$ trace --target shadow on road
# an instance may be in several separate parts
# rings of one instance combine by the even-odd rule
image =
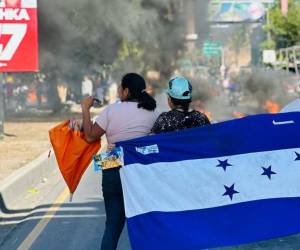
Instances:
[[[35,227],[42,219],[46,220],[51,219],[44,230],[40,234],[30,249],[32,250],[45,249],[62,249],[67,250],[92,249],[100,249],[100,246],[105,224],[105,211],[103,201],[95,200],[90,202],[76,203],[52,204],[40,206],[32,210],[28,209],[18,210],[9,210],[1,216],[0,225],[0,249],[17,249]],[[118,248],[120,250],[131,250],[128,238],[127,233],[125,228],[121,237]],[[53,217],[49,214],[50,210],[59,208]],[[30,212],[25,216],[22,214]]]
[[[103,201],[90,199],[90,201],[81,203],[75,203],[53,204],[39,206],[33,210],[28,209],[16,210],[9,210],[1,208],[4,215],[0,221],[1,226],[0,233],[0,249],[16,249],[39,222],[42,219],[50,219],[46,214],[52,209],[60,208],[51,219],[49,223],[39,236],[30,249],[34,250],[41,249],[63,249],[67,250],[86,249],[99,249],[104,228],[105,222],[105,213]],[[219,250],[229,250],[234,249],[238,250],[247,249],[279,249],[291,249],[300,250],[300,235],[294,235],[292,236],[249,244],[234,247],[216,248]],[[120,250],[130,250],[130,246],[126,230],[124,230],[118,248]],[[48,246],[51,242],[51,247]],[[23,215],[25,213],[28,215]]]

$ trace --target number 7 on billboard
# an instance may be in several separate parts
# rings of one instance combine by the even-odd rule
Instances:
[[[0,24],[0,37],[3,35],[11,35],[11,37],[5,47],[3,44],[0,44],[0,61],[10,61],[21,43],[26,33],[27,29],[27,24]]]
[[[21,0],[7,1],[0,0],[0,72],[38,72],[38,49],[37,14],[37,9],[36,0]]]

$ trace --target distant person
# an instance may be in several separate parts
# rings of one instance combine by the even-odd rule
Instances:
[[[225,78],[222,83],[222,86],[224,90],[228,90],[230,85],[230,79],[229,78]]]
[[[155,97],[155,93],[154,89],[152,85],[149,85],[146,91],[147,91],[147,92],[150,96]]]
[[[120,102],[109,105],[104,109],[96,119],[94,124],[91,122],[90,109],[93,104],[93,97],[86,97],[82,102],[83,127],[85,137],[88,142],[98,141],[101,136],[105,134],[109,144],[113,144],[117,142],[145,136],[149,134],[154,123],[158,116],[156,112],[156,102],[146,91],[146,84],[143,77],[134,73],[129,73],[123,77],[118,91]],[[105,229],[102,241],[101,250],[116,250],[119,238],[125,223],[125,217],[124,204],[121,181],[120,179],[119,168],[113,168],[111,169],[103,170],[102,179],[102,188],[105,206],[106,216],[106,220]]]
[[[108,102],[111,104],[116,102],[117,101],[118,93],[118,87],[117,83],[113,82],[109,85],[108,90]]]
[[[36,79],[35,84],[37,99],[37,103],[38,107],[41,107],[42,103],[42,97],[43,93],[42,88],[42,82],[41,82],[37,80]]]
[[[154,125],[151,131],[155,134],[174,131],[196,127],[198,127],[210,124],[210,122],[206,115],[198,111],[190,109],[190,105],[192,100],[192,87],[189,81],[183,77],[176,77],[176,78],[169,80],[169,87],[167,91],[168,97],[168,104],[172,111],[165,112],[160,115]]]
[[[95,83],[95,95],[98,100],[100,100],[100,101],[103,105],[104,101],[104,87],[102,83],[103,82],[101,78],[98,78]]]
[[[63,82],[60,82],[57,86],[58,95],[61,103],[66,103],[67,99],[67,90],[68,92],[67,84]]]
[[[91,77],[85,76],[84,77],[84,78],[82,82],[82,86],[81,91],[83,97],[90,96],[94,95],[93,94],[93,83],[90,78]]]
[[[16,85],[14,81],[14,78],[11,76],[7,76],[6,81],[5,88],[6,86],[6,96],[7,104],[6,104],[8,109],[9,109],[13,108],[14,104],[14,92]]]

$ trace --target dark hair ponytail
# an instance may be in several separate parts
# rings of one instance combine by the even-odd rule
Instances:
[[[135,73],[128,73],[122,78],[122,82],[121,84],[123,89],[128,88],[129,92],[129,96],[127,100],[128,101],[137,101],[138,103],[138,108],[142,108],[151,111],[155,110],[156,106],[156,102],[146,91],[146,85],[145,81],[143,77]]]
[[[144,108],[144,109],[152,111],[156,109],[156,102],[154,98],[149,95],[146,91],[145,89],[144,91],[142,91],[140,99],[139,98],[138,108]]]

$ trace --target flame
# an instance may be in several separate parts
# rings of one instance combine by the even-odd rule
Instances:
[[[280,105],[277,103],[273,101],[269,100],[267,100],[264,105],[264,109],[269,113],[278,113],[280,110]]]
[[[232,116],[235,118],[242,118],[246,117],[246,114],[236,111],[232,113]]]
[[[26,95],[27,102],[32,103],[30,104],[35,104],[37,100],[37,95],[35,90],[33,89],[29,90],[27,93],[27,97]]]

